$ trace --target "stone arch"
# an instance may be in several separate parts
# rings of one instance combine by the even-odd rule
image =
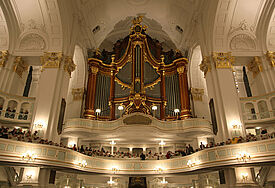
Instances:
[[[0,6],[0,50],[7,50],[9,47],[9,33],[7,23],[3,12]]]
[[[270,21],[268,25],[268,27],[266,31],[265,30],[262,32],[266,32],[266,47],[268,51],[275,51],[275,8],[274,10],[271,17],[270,16]]]
[[[201,48],[198,44],[197,46],[193,48],[190,61],[189,70],[188,69],[189,75],[189,86],[192,88],[190,89],[193,102],[193,110],[192,110],[195,116],[200,117],[204,117],[204,118],[208,117],[209,114],[208,109],[208,94],[207,90],[206,81],[204,77],[204,73],[200,70],[200,65],[202,61],[202,55]]]
[[[87,72],[86,74],[86,59],[83,52],[83,48],[76,44],[74,52],[73,60],[76,66],[76,68],[74,72],[72,72],[71,78],[69,83],[69,87],[67,97],[67,105],[66,116],[65,114],[66,119],[71,118],[75,118],[80,117],[82,110],[81,108],[84,97],[84,90]]]

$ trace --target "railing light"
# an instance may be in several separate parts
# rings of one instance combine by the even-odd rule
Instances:
[[[22,157],[22,160],[30,161],[34,161],[37,157],[37,155],[32,151],[28,151],[25,153],[23,153],[21,159]]]
[[[179,113],[180,112],[179,109],[174,109],[174,113]]]
[[[242,152],[240,152],[236,157],[237,160],[240,161],[246,162],[251,159],[251,158],[250,154],[244,151]]]
[[[118,105],[118,110],[121,111],[125,108],[121,105],[119,107]]]
[[[244,182],[248,180],[248,173],[246,172],[242,172],[241,175],[242,179]]]
[[[158,167],[153,170],[157,173],[163,173],[164,169],[165,168],[159,167]]]

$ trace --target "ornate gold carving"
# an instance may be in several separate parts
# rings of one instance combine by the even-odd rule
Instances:
[[[82,100],[84,92],[84,88],[73,88],[72,91],[73,99],[74,101],[78,100]]]
[[[99,70],[99,68],[94,66],[92,66],[91,65],[90,70],[92,74],[97,74],[97,73]]]
[[[201,71],[204,72],[204,76],[206,76],[207,72],[210,72],[212,68],[211,65],[209,58],[209,56],[203,56],[203,58],[201,64],[199,66]]]
[[[202,101],[202,97],[204,94],[204,89],[195,88],[191,88],[191,93],[194,100]]]
[[[142,19],[143,21],[143,16],[139,16],[135,18],[132,20],[132,22],[133,26],[129,29],[131,30],[129,31],[134,32],[135,35],[140,35],[142,31],[146,31],[147,27],[148,26],[145,26],[141,25]]]
[[[15,58],[14,65],[14,72],[16,72],[22,79],[23,72],[27,70],[28,69],[28,65],[21,59],[23,58],[19,56]]]
[[[213,52],[213,58],[217,69],[229,69],[227,68],[231,69],[233,64],[234,64],[235,58],[231,56],[231,52],[225,53],[221,52],[217,53],[218,52]]]
[[[68,72],[71,77],[71,73],[75,70],[76,66],[73,61],[72,57],[67,56],[65,59],[64,64],[64,70]]]
[[[5,51],[0,51],[0,67],[5,67],[5,64],[8,58],[8,54],[9,54],[7,50],[3,50]]]
[[[116,77],[115,76],[115,81],[120,85],[122,86],[120,87],[124,90],[127,88],[131,89],[131,86],[123,82],[119,79]]]
[[[185,67],[183,66],[181,66],[177,68],[177,72],[180,74],[183,74],[185,70]]]
[[[270,62],[271,67],[275,67],[275,52],[267,51],[266,55],[268,58]]]
[[[62,52],[46,52],[45,51],[44,56],[41,57],[42,67],[42,71],[46,68],[59,68],[61,63],[63,59],[63,55]]]
[[[150,88],[152,90],[156,84],[157,85],[161,80],[161,77],[160,77],[154,81],[153,82],[146,85],[145,86],[144,88],[147,89],[145,88]]]
[[[252,61],[249,63],[247,65],[248,70],[252,72],[253,74],[254,79],[259,73],[260,72],[262,71],[262,65],[261,58],[259,56],[255,56],[257,57],[254,57],[253,61]]]

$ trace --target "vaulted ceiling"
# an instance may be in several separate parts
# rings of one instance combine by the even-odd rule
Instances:
[[[0,50],[8,50],[15,55],[28,56],[39,56],[45,51],[61,51],[64,53],[72,55],[76,44],[84,48],[89,48],[94,49],[100,47],[107,47],[118,39],[122,38],[128,34],[132,18],[138,15],[144,15],[144,24],[148,26],[148,34],[157,39],[167,48],[177,48],[181,50],[187,50],[199,44],[204,54],[207,54],[213,51],[231,51],[236,55],[258,54],[262,51],[271,50],[275,51],[275,0],[172,0],[72,0],[2,0],[0,3]]]

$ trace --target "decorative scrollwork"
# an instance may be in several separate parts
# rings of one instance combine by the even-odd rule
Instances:
[[[9,53],[8,52],[7,50],[3,50],[5,51],[0,51],[0,67],[5,67],[5,64],[8,58]]]
[[[231,52],[226,53],[222,52],[213,52],[213,59],[215,63],[217,69],[231,69],[234,63],[235,59],[232,55],[231,57]]]
[[[255,58],[249,63],[247,65],[248,70],[253,73],[253,77],[255,78],[259,73],[260,72],[262,71],[262,62],[260,57],[256,56],[257,57],[253,57]]]

